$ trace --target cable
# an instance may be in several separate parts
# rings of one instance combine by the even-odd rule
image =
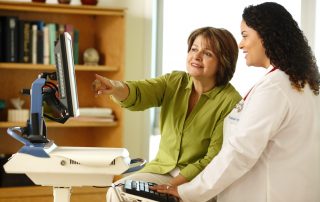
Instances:
[[[112,188],[120,186],[121,186],[125,185],[123,183],[115,184],[113,183],[109,186],[92,186],[95,188],[111,188],[112,186]]]
[[[47,80],[44,86],[44,87],[47,86],[51,88],[52,90],[52,86],[54,88],[56,92],[59,92],[57,85],[55,83],[48,81]]]
[[[44,113],[43,116],[53,121],[57,122],[62,123],[66,122],[69,117],[69,115],[67,111],[67,109],[56,96],[56,92],[59,92],[57,87],[54,83],[50,82],[46,82],[42,89],[43,93],[43,101],[47,103],[55,113],[57,113],[57,117]]]

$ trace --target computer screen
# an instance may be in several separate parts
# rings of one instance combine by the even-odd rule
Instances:
[[[56,42],[54,52],[55,52],[56,66],[56,73],[58,81],[59,95],[59,99],[63,105],[67,108],[67,112],[69,116],[75,117],[79,116],[79,108],[77,91],[75,71],[73,55],[72,43],[72,39],[69,33],[66,32],[59,34],[59,38]]]

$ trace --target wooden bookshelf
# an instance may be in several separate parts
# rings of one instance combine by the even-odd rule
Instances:
[[[111,79],[120,80],[124,79],[124,53],[125,25],[125,9],[121,8],[107,8],[92,6],[79,6],[56,4],[34,3],[30,2],[26,3],[10,1],[0,1],[0,16],[16,16],[20,19],[25,20],[41,20],[48,23],[72,24],[75,28],[79,30],[79,65],[75,65],[78,96],[80,107],[107,107],[112,108],[116,119],[114,122],[102,121],[83,121],[69,120],[64,124],[46,121],[48,137],[52,140],[59,146],[117,147],[123,147],[123,113],[121,108],[106,96],[96,98],[90,87],[96,73],[107,77]],[[0,81],[1,91],[0,98],[6,102],[7,106],[6,110],[0,113],[6,113],[8,108],[14,108],[10,103],[10,99],[19,97],[26,101],[25,108],[29,108],[30,104],[30,97],[21,95],[20,91],[25,88],[31,88],[32,83],[40,73],[55,70],[54,65],[15,63],[0,63]],[[7,122],[6,120],[0,120],[0,153],[5,154],[11,154],[17,152],[22,145],[7,134],[7,128],[17,126],[24,126],[26,123]],[[48,189],[41,187],[36,187],[22,188],[18,187],[16,188],[0,188],[0,201],[18,201],[13,199],[4,199],[7,197],[6,193],[10,193],[10,195],[17,195],[27,189],[30,192],[37,194],[39,189]],[[99,65],[95,66],[87,66],[83,64],[82,57],[84,50],[92,47],[99,51],[100,58]],[[104,191],[98,191],[99,197],[105,199]],[[26,201],[31,196],[20,196],[25,199],[17,200],[19,201]],[[74,200],[77,201],[96,201],[87,196],[87,200]],[[31,199],[29,201],[46,201],[41,199]],[[50,191],[50,201],[52,201],[52,192]],[[91,193],[97,191],[87,191]]]
[[[53,187],[31,186],[27,187],[23,187],[1,188],[0,191],[0,201],[3,202],[19,202],[17,201],[24,202],[53,202]],[[107,188],[80,187],[74,187],[71,191],[72,193],[70,202],[101,202],[106,201],[106,195]]]

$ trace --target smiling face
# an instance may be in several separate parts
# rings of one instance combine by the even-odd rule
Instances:
[[[266,68],[270,66],[270,59],[266,56],[265,51],[262,40],[258,34],[255,30],[247,26],[246,22],[242,19],[241,26],[241,31],[242,39],[239,45],[239,48],[242,49],[244,54],[245,54],[246,64],[249,66],[265,67]]]
[[[211,83],[214,82],[216,73],[218,68],[218,60],[208,42],[206,38],[205,39],[202,35],[198,35],[200,36],[197,36],[192,45],[188,53],[187,60],[187,70],[190,75],[198,80],[207,81]]]

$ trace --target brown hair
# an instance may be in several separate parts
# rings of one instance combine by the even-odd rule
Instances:
[[[203,27],[195,30],[191,33],[188,39],[188,53],[191,48],[196,37],[200,35],[207,39],[210,46],[214,53],[218,59],[218,68],[216,78],[216,86],[226,85],[232,78],[235,71],[238,54],[238,46],[236,41],[232,34],[228,30],[220,28],[207,27]]]

